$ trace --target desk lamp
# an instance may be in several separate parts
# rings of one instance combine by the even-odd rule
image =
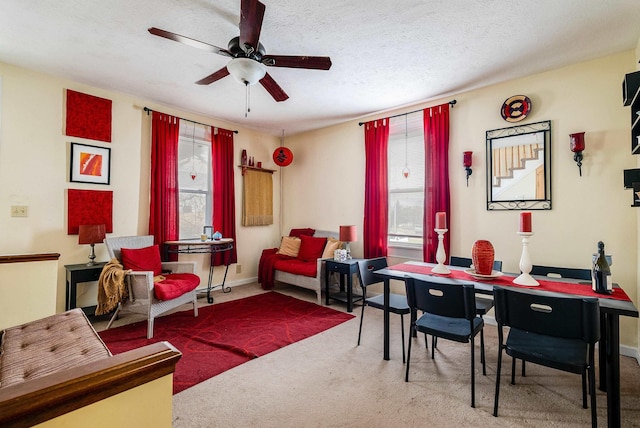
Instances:
[[[350,242],[354,242],[357,241],[357,230],[355,225],[348,225],[344,226],[340,226],[339,237],[340,241],[346,242],[347,259],[351,259]]]
[[[98,225],[79,225],[79,231],[78,244],[90,244],[91,250],[89,257],[89,261],[86,266],[92,266],[96,264],[94,260],[95,258],[94,245],[97,243],[102,243],[105,237],[105,224]]]

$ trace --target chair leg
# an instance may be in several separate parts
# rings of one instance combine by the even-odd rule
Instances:
[[[404,329],[403,314],[400,314],[401,322],[401,331],[402,343],[403,363],[407,362],[406,361],[405,350],[405,336]]]
[[[116,310],[110,320],[106,328],[107,329],[109,329],[117,317],[121,309],[121,303],[118,303],[117,309]]]
[[[484,339],[483,328],[480,333],[481,345],[481,361],[483,373],[484,376],[486,376],[486,369],[485,358],[484,343]]]
[[[592,361],[588,370],[589,384],[589,388],[591,392],[591,409],[592,427],[595,428],[597,427],[597,413],[596,402],[595,379],[595,370],[594,365]]]
[[[471,407],[475,409],[475,352],[475,347],[474,338],[472,337],[470,341],[471,347]]]
[[[152,339],[153,337],[154,318],[153,317],[149,317],[148,322],[148,328],[147,335],[147,339]]]
[[[405,378],[405,382],[409,382],[409,378],[410,358],[412,341],[410,337],[408,343],[407,352],[406,367]],[[412,332],[416,331],[415,327],[412,325],[410,329]]]
[[[435,335],[434,337],[432,334],[432,343],[431,354],[431,358],[434,359],[434,352],[436,347],[436,343],[437,339]],[[426,335],[425,336],[426,338]]]
[[[360,326],[359,329],[357,346],[361,345],[360,344],[361,334],[363,322],[364,313],[364,309],[366,305],[366,287],[364,287],[363,290],[363,300],[361,312]],[[403,346],[403,351],[404,349],[404,344]]]
[[[515,385],[515,372],[516,362],[516,358],[512,358],[512,367],[511,380],[511,384],[514,385]],[[524,364],[524,361],[523,362]]]
[[[522,361],[522,366],[521,373],[522,377],[526,377],[525,362],[525,360]]]
[[[500,387],[501,364],[502,360],[502,348],[500,343],[499,350],[497,362],[496,375],[494,402],[494,409],[493,416],[496,417],[498,416],[499,389]]]
[[[586,380],[587,375],[584,371],[581,376],[582,380],[582,384],[583,402],[583,408],[588,408],[587,399],[587,378]]]

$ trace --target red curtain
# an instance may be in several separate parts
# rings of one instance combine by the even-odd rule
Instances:
[[[237,263],[235,216],[235,195],[233,158],[234,160],[233,132],[228,130],[218,128],[213,134],[212,141],[213,197],[213,216],[212,223],[214,231],[218,231],[226,238],[234,238],[234,247],[231,252],[212,253],[211,258],[211,266],[227,265]]]
[[[387,256],[388,218],[388,154],[389,124],[387,118],[365,123],[365,155],[366,159],[365,170],[365,197],[363,235],[364,258],[370,258]]]
[[[178,160],[179,118],[154,111],[152,116],[151,168],[149,234],[155,236],[155,243],[161,246],[166,240],[179,240],[179,221],[178,217],[179,205],[178,170]],[[177,254],[169,254],[169,260],[177,260]]]
[[[423,113],[423,119],[425,146],[425,187],[423,229],[424,233],[423,250],[423,261],[428,262],[436,262],[436,255],[438,243],[438,237],[435,231],[435,212],[445,212],[450,220],[450,197],[448,159],[449,135],[449,103],[425,109]],[[448,260],[449,254],[450,221],[448,221],[449,232],[444,235],[444,245]]]

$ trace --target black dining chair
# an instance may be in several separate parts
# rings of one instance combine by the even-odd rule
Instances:
[[[476,315],[475,300],[475,290],[473,284],[451,284],[440,282],[437,278],[427,281],[406,277],[405,282],[407,293],[407,300],[412,313],[411,331],[416,332],[432,335],[431,359],[434,359],[435,347],[435,337],[462,343],[470,343],[471,361],[471,407],[475,407],[475,336],[483,330],[484,320]],[[412,340],[410,338],[408,347],[405,378],[405,382],[409,382],[409,376]],[[417,318],[417,311],[422,311],[423,315]]]
[[[384,310],[384,295],[382,294],[367,298],[367,286],[383,282],[383,279],[376,275],[374,271],[388,267],[386,258],[382,257],[377,259],[358,260],[358,269],[360,283],[363,291],[363,301],[357,345],[360,345],[365,306],[368,306],[379,309]],[[391,293],[389,296],[389,312],[400,315],[401,323],[403,364],[406,360],[405,351],[404,315],[409,314],[410,310],[405,295]]]
[[[591,270],[587,269],[571,268],[537,265],[533,265],[530,274],[533,275],[547,276],[551,278],[568,278],[589,281],[591,281]],[[526,377],[526,365],[525,361],[522,361],[521,375]]]
[[[598,298],[588,298],[561,297],[536,294],[526,290],[515,290],[494,286],[495,311],[498,328],[499,351],[496,372],[496,385],[494,401],[494,416],[498,416],[502,351],[513,358],[512,363],[511,383],[515,385],[515,361],[518,359],[582,376],[583,407],[587,409],[587,376],[588,378],[588,389],[591,396],[591,412],[592,426],[597,426],[594,356],[594,346],[600,336],[599,309]],[[505,341],[504,334],[505,327],[510,328]]]
[[[487,296],[476,296],[476,314],[482,318],[488,313],[488,311],[492,309],[494,305],[492,297]],[[472,264],[472,259],[470,258],[451,256],[450,259],[450,266],[465,267],[469,268]],[[502,261],[494,260],[493,266],[493,270],[500,271],[502,270]],[[481,349],[484,349],[484,335],[482,330],[480,338],[481,340]],[[484,352],[481,350],[481,362],[484,363],[485,359]],[[483,364],[483,375],[486,375],[485,367]]]

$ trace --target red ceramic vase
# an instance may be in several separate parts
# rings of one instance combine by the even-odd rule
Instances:
[[[478,240],[473,244],[472,251],[472,260],[476,273],[482,275],[490,275],[492,274],[494,258],[494,249],[490,241],[484,240]]]

